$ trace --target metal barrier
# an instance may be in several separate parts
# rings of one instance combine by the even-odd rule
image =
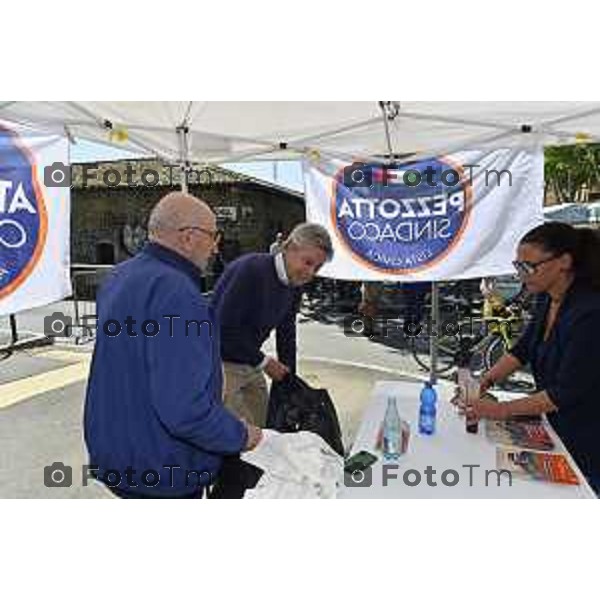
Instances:
[[[47,345],[52,343],[54,341],[42,334],[29,335],[24,338],[20,338],[17,322],[17,314],[9,314],[10,339],[9,343],[0,345],[0,360],[6,359],[11,357],[15,351],[29,349],[34,347]]]
[[[104,278],[113,269],[114,265],[73,264],[71,268],[71,278],[73,293],[74,320],[72,324],[72,335],[76,344],[82,344],[95,340],[97,315],[96,310],[96,298],[97,292]]]
[[[0,345],[0,361],[9,358],[12,354],[14,347],[18,341],[18,335],[16,323],[16,318],[14,314],[8,314],[10,330],[10,336],[11,340],[9,344],[5,345]]]
[[[71,272],[73,311],[73,321],[70,325],[71,331],[71,337],[77,345],[92,342],[96,339],[96,326],[97,322],[96,301],[97,292],[104,279],[116,265],[72,264]],[[202,293],[206,300],[210,302],[212,291]]]

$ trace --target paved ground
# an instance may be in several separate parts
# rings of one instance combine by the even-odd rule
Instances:
[[[0,437],[2,448],[0,455],[0,498],[107,498],[111,495],[96,483],[81,486],[81,469],[86,460],[81,427],[83,401],[91,351],[90,345],[77,346],[71,343],[17,352],[0,363]],[[300,372],[312,385],[327,387],[335,401],[347,446],[352,441],[362,412],[373,384],[377,379],[424,378],[426,374],[417,365],[402,343],[392,337],[376,343],[363,337],[348,338],[344,334],[341,318],[332,317],[316,321],[301,316],[299,320]],[[73,486],[61,488],[49,488],[44,486],[44,467],[58,461],[72,467]],[[68,311],[68,305],[58,304],[45,309],[32,311],[19,316],[19,330],[27,330],[27,336],[42,333],[44,317],[56,310]],[[274,351],[271,339],[267,345],[267,351]],[[0,329],[8,325],[0,321]]]

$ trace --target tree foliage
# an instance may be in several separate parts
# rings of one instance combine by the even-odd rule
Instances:
[[[550,146],[545,148],[545,192],[552,191],[559,202],[575,201],[575,199],[580,197],[580,192],[584,187],[590,190],[600,183],[600,144],[578,144],[566,146]]]

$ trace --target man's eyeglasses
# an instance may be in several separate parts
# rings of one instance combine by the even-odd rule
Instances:
[[[524,275],[530,275],[534,274],[539,266],[546,263],[552,261],[558,257],[554,255],[536,262],[526,261],[520,261],[516,260],[512,263],[517,272]]]
[[[222,234],[221,230],[210,230],[197,226],[186,226],[178,228],[178,231],[195,230],[199,231],[211,237],[216,244],[220,239]]]

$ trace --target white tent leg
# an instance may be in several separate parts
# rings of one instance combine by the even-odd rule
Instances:
[[[430,377],[430,381],[433,385],[437,383],[438,343],[439,311],[439,291],[438,282],[432,282],[431,295],[431,315],[430,338],[430,360],[431,366]]]

